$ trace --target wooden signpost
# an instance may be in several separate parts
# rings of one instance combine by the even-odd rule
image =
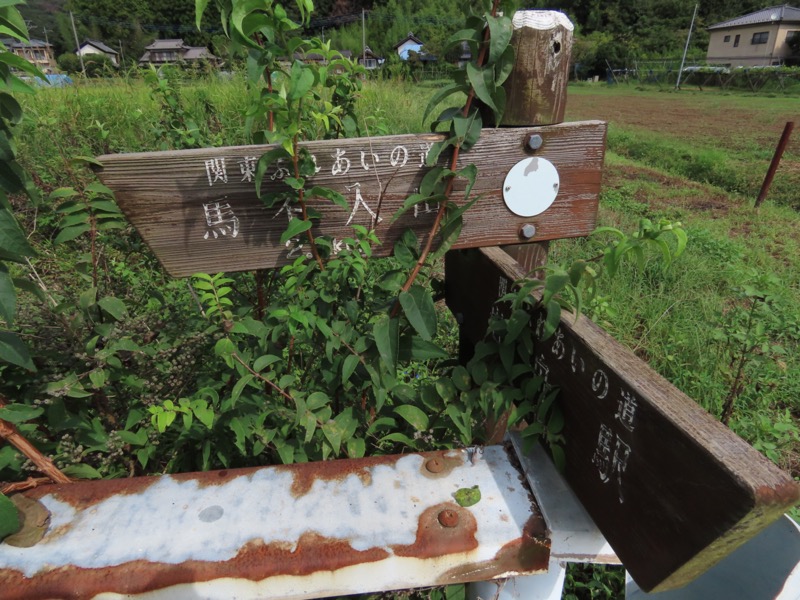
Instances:
[[[559,387],[565,419],[566,478],[638,584],[648,591],[682,586],[757,532],[800,499],[797,484],[590,321],[565,315],[555,336],[538,344],[535,364],[549,385]],[[598,121],[558,124],[562,117],[566,77],[549,77],[543,71],[567,66],[572,27],[560,23],[531,35],[544,58],[532,61],[539,82],[550,81],[551,91],[524,90],[524,73],[508,78],[518,86],[513,96],[529,94],[530,121],[523,122],[516,108],[514,128],[486,129],[472,151],[463,155],[463,164],[474,163],[480,172],[473,193],[482,197],[465,216],[462,233],[454,248],[482,248],[448,253],[446,261],[447,302],[462,323],[462,338],[467,348],[485,336],[487,319],[495,301],[528,270],[497,247],[588,235],[595,225],[607,125]],[[278,243],[292,213],[291,206],[264,206],[255,193],[256,162],[269,147],[241,147],[102,156],[99,176],[115,193],[118,204],[171,275],[270,268],[287,263],[306,251],[299,240]],[[319,169],[309,183],[336,189],[348,199],[348,211],[320,199],[311,203],[323,216],[314,233],[332,236],[334,252],[343,239],[352,236],[352,224],[374,227],[383,244],[377,254],[390,254],[393,243],[409,226],[421,236],[429,234],[436,207],[421,205],[394,221],[392,217],[426,174],[425,157],[438,136],[429,134],[306,143]],[[531,217],[510,211],[507,194],[516,185],[505,178],[521,164],[523,179],[548,164],[559,174],[552,205]],[[274,164],[262,185],[266,192],[279,190],[290,165]],[[451,199],[458,203],[463,197],[463,187]],[[527,24],[523,18],[520,27],[528,37]]]
[[[535,367],[549,385],[560,388],[560,405],[565,417],[564,431],[566,462],[565,477],[638,585],[649,592],[680,587],[704,572],[800,500],[800,490],[792,479],[591,321],[565,314],[555,335],[536,344]],[[487,319],[497,300],[525,274],[514,260],[497,248],[448,253],[446,265],[447,301],[452,311],[461,317],[466,347],[485,337]],[[531,321],[541,327],[541,311]]]
[[[256,195],[254,178],[257,160],[271,146],[246,146],[238,147],[100,156],[99,178],[114,191],[119,206],[171,275],[179,277],[199,272],[235,271],[274,267],[290,262],[306,251],[297,240],[284,244],[278,243],[293,209],[284,205],[267,208]],[[464,226],[456,247],[474,247],[583,236],[594,230],[605,141],[606,123],[591,121],[545,127],[485,130],[472,152],[465,153],[461,167],[474,162],[480,174],[471,194],[483,196],[464,217]],[[334,253],[342,238],[353,237],[352,223],[374,228],[383,245],[376,254],[390,255],[394,240],[410,227],[423,237],[430,230],[438,207],[421,204],[396,220],[392,218],[426,173],[425,158],[428,150],[441,136],[429,134],[312,142],[303,145],[315,158],[319,171],[307,185],[326,186],[342,193],[349,202],[349,212],[323,199],[309,202],[323,217],[313,233],[333,237]],[[511,214],[502,200],[503,181],[510,167],[522,159],[535,156],[547,159],[556,167],[562,180],[555,203],[545,212],[531,219]],[[288,164],[277,164],[270,169],[261,187],[264,193],[287,189],[281,179],[289,175]],[[533,132],[544,140],[541,148],[533,151],[526,142]],[[521,237],[524,224],[533,224],[537,234],[530,238]],[[451,198],[458,203],[463,197],[464,180]]]

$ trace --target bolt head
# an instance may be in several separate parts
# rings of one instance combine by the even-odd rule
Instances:
[[[543,140],[541,136],[537,134],[533,134],[528,137],[526,141],[526,145],[529,149],[533,150],[537,150],[543,145]]]
[[[444,464],[440,459],[436,458],[430,458],[426,463],[426,468],[429,472],[434,473],[438,473],[442,472],[444,468]]]
[[[458,513],[451,509],[445,509],[438,514],[438,520],[441,526],[448,528],[453,528],[457,526],[459,521]]]
[[[530,239],[535,236],[536,232],[536,228],[533,224],[525,223],[520,230],[520,236],[525,239]]]

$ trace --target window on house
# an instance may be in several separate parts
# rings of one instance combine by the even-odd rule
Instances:
[[[733,46],[735,47],[739,47],[740,35],[737,34],[735,37]]]
[[[751,42],[751,44],[755,45],[760,44],[766,44],[769,36],[769,32],[757,32],[759,33],[754,33]]]
[[[726,43],[730,42],[731,38],[731,36],[730,35],[726,35],[725,37],[724,35],[724,43]]]

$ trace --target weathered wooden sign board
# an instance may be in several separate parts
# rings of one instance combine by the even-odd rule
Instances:
[[[549,385],[561,388],[560,404],[565,416],[565,477],[639,586],[646,591],[660,591],[684,585],[738,547],[800,500],[800,487],[797,483],[588,319],[565,314],[555,335],[536,346],[536,367]],[[524,275],[515,261],[497,247],[448,253],[446,261],[447,303],[460,318],[465,347],[470,347],[485,336],[487,320],[496,300]]]
[[[278,243],[293,212],[290,206],[267,207],[255,194],[256,161],[272,146],[243,146],[211,149],[108,155],[97,158],[104,166],[97,171],[101,181],[115,192],[117,203],[171,275],[179,277],[199,272],[235,271],[274,267],[290,262],[305,251],[301,239],[282,244]],[[472,151],[462,154],[460,168],[474,162],[480,174],[471,194],[483,196],[465,215],[463,231],[455,247],[470,247],[538,241],[587,235],[594,229],[605,143],[606,124],[597,120],[533,128],[486,129]],[[431,145],[442,136],[427,134],[310,142],[304,145],[315,158],[318,170],[306,186],[325,186],[341,192],[348,199],[349,211],[319,198],[308,203],[323,215],[314,233],[333,237],[333,252],[341,248],[341,239],[353,237],[352,223],[374,228],[384,244],[375,254],[389,255],[394,241],[410,226],[421,238],[429,233],[438,207],[421,204],[394,222],[392,218],[408,196],[415,192],[428,169],[424,162]],[[503,202],[503,180],[514,164],[528,157],[545,158],[557,168],[561,181],[555,201],[544,213],[529,218],[514,215]],[[287,189],[281,180],[289,174],[290,163],[272,165],[262,184],[262,193]],[[534,151],[525,142],[533,131],[542,138],[542,146]],[[452,200],[463,202],[464,179],[457,182]],[[531,238],[521,238],[522,225],[533,224],[537,233]]]

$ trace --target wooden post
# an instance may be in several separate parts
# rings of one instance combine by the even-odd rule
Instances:
[[[516,60],[514,68],[504,85],[506,91],[507,103],[501,126],[506,127],[543,125],[561,123],[564,118],[573,33],[573,25],[562,12],[526,10],[515,13],[513,20],[514,31],[511,43],[515,50]],[[548,245],[545,241],[502,247],[517,261],[526,273],[534,271],[546,263]],[[529,151],[535,156],[549,141],[541,136],[530,144]],[[531,230],[520,229],[520,240],[536,240],[536,234],[529,236]]]

